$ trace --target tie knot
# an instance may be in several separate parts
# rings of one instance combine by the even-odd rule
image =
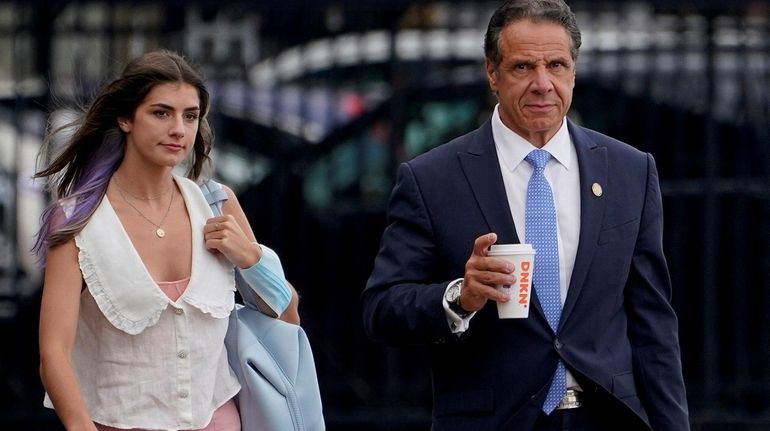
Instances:
[[[547,163],[552,156],[549,152],[541,149],[535,149],[528,154],[524,159],[531,164],[536,170],[540,170],[544,169]]]

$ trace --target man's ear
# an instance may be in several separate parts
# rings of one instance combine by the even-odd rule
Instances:
[[[490,88],[493,92],[497,92],[497,72],[496,65],[489,58],[485,58],[485,67],[488,80]]]

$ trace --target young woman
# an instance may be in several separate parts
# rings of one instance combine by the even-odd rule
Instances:
[[[44,214],[35,249],[46,267],[40,318],[40,374],[47,392],[45,404],[54,408],[67,430],[240,430],[240,424],[233,398],[240,386],[228,364],[224,339],[234,301],[233,267],[249,271],[259,266],[263,253],[233,192],[228,188],[222,216],[214,217],[196,182],[208,160],[213,136],[206,119],[209,96],[201,77],[180,55],[162,50],[146,54],[128,63],[121,76],[101,89],[53,162],[35,177],[48,177],[57,198]],[[296,320],[296,295],[283,318]],[[187,162],[187,179],[173,174],[173,169]],[[293,290],[281,279],[287,301]],[[55,132],[45,140],[51,144]]]

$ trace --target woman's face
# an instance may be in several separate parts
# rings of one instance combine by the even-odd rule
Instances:
[[[164,83],[155,86],[136,109],[132,118],[118,118],[119,125],[126,134],[126,161],[136,157],[141,162],[162,167],[174,167],[182,162],[192,150],[198,130],[200,117],[200,102],[197,89],[189,84],[178,81],[178,83]]]

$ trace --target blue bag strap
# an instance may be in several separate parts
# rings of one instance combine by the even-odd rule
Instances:
[[[211,179],[209,179],[200,186],[205,198],[215,215],[222,215],[222,205],[228,198],[227,194],[221,184]]]

